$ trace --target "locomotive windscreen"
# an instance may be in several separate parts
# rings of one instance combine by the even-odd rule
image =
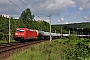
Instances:
[[[16,32],[24,32],[24,30],[20,30],[22,29],[18,30],[17,28]]]

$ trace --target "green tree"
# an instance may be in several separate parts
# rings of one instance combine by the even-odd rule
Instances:
[[[26,26],[24,27],[31,28],[32,28],[33,18],[34,20],[34,14],[33,16],[29,8],[27,8],[27,9],[23,11],[20,17],[21,20],[23,20],[23,22]]]
[[[3,39],[7,40],[8,38],[8,19],[4,17],[0,16],[0,31],[1,37],[0,35],[0,40],[5,40]]]
[[[20,17],[20,19],[25,20],[33,20],[34,18],[34,14],[33,16],[30,10],[30,8],[27,8],[27,9],[23,11]]]

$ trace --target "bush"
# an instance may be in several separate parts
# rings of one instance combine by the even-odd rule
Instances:
[[[4,33],[2,32],[0,32],[0,40],[3,40],[4,38]]]
[[[67,56],[66,56],[68,60],[73,60],[71,59],[76,60],[84,59],[89,56],[90,51],[88,50],[90,50],[89,46],[84,44],[80,42],[79,41],[76,45],[71,48],[66,50],[66,52]]]

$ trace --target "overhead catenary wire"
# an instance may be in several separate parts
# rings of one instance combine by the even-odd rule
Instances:
[[[14,12],[19,14],[20,13],[16,11],[9,7],[8,7],[0,2],[0,6],[1,5],[10,10]],[[12,1],[10,0],[8,0],[8,1],[20,10],[23,11],[23,9],[22,9]],[[26,7],[28,5],[22,0],[20,1],[23,2],[23,3]],[[2,13],[6,14],[5,13],[1,11],[0,14],[4,14]],[[8,15],[8,14],[7,13],[7,15]]]
[[[12,2],[13,1],[7,0],[15,6],[22,11],[24,11],[22,9]]]
[[[21,0],[24,4],[24,5],[28,6],[27,5],[23,0]]]
[[[19,13],[9,8],[8,9],[17,13]],[[0,2],[1,5],[7,8],[6,6],[1,3]]]

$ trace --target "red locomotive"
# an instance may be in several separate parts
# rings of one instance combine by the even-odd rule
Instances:
[[[21,41],[31,39],[37,39],[38,33],[38,32],[39,31],[30,29],[24,28],[17,28],[14,35],[14,39],[17,41]]]
[[[50,33],[48,32],[41,31],[37,30],[34,30],[26,28],[17,28],[14,35],[14,39],[17,41],[21,41],[20,42],[32,39],[39,39],[37,40],[42,39],[49,39],[50,35]],[[51,34],[52,38],[59,38],[60,36],[60,34],[55,33],[51,33]]]

